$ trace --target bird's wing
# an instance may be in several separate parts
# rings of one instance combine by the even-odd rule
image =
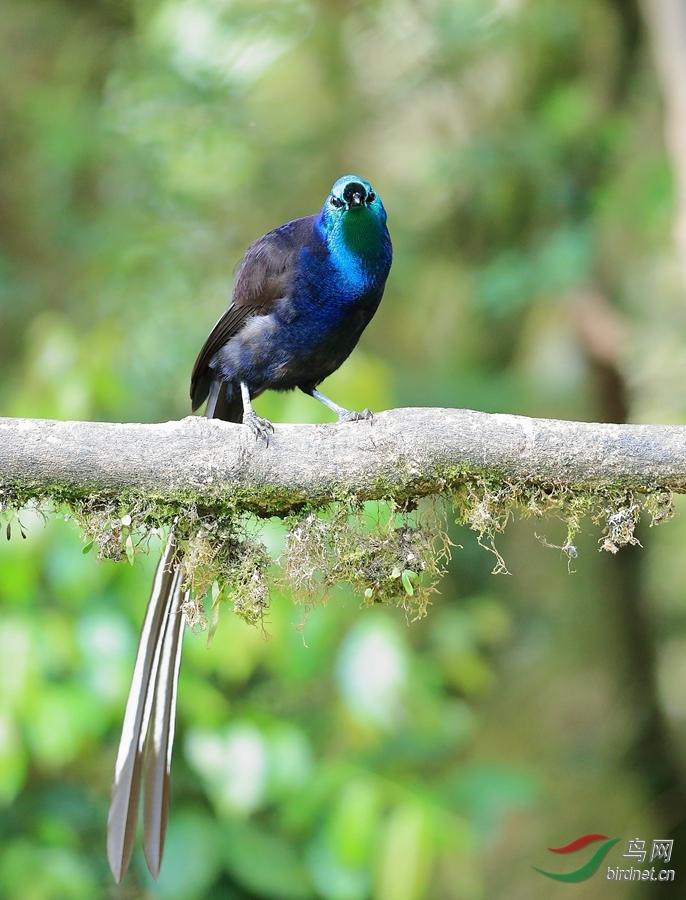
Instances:
[[[230,306],[215,325],[197,357],[192,373],[190,391],[193,411],[197,410],[207,397],[214,377],[210,364],[216,353],[239,332],[247,320],[256,315],[265,315],[271,310],[277,301],[287,295],[298,265],[301,250],[312,243],[314,216],[292,221],[265,235],[250,246],[240,264]]]

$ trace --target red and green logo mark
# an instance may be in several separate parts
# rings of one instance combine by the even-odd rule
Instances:
[[[605,856],[611,847],[620,840],[619,838],[611,839],[601,834],[589,834],[578,838],[566,846],[559,848],[548,848],[551,852],[560,853],[572,853],[580,850],[591,844],[602,840],[603,842],[595,851],[591,858],[579,868],[569,873],[552,873],[533,866],[535,870],[552,879],[570,883],[579,882],[589,878],[596,872]]]

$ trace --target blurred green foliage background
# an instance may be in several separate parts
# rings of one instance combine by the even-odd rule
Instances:
[[[328,392],[347,407],[446,406],[585,420],[686,422],[686,306],[672,245],[673,181],[663,146],[661,101],[639,9],[631,0],[3,0],[0,33],[0,396],[3,415],[156,422],[187,415],[189,370],[203,340],[229,299],[233,267],[252,240],[284,221],[317,211],[338,175],[356,172],[373,182],[388,210],[396,257],[384,302],[354,356],[327,382]],[[150,880],[139,854],[122,886],[113,886],[105,855],[105,825],[115,753],[138,634],[155,559],[116,565],[85,556],[74,524],[26,512],[0,548],[0,896],[6,900],[78,900],[91,897],[253,900],[456,900],[681,896],[686,875],[686,693],[686,523],[678,516],[614,558],[598,552],[599,529],[587,522],[573,563],[541,542],[563,543],[561,522],[513,522],[497,544],[513,575],[492,576],[493,559],[469,531],[453,528],[454,560],[426,620],[409,625],[401,609],[367,609],[345,588],[310,614],[301,637],[302,610],[276,590],[264,634],[225,611],[210,651],[203,636],[185,636],[170,828],[160,883]],[[623,867],[627,840],[674,837],[675,887],[606,883],[603,873],[572,887],[547,880],[530,867],[573,869],[547,852],[590,831],[621,837],[606,864]],[[276,421],[325,421],[327,412],[305,396],[264,396],[257,407]],[[277,556],[282,535],[271,525],[264,535]]]

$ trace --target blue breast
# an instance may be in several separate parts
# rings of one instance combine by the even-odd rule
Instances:
[[[313,252],[307,248],[301,256],[302,273],[312,286],[315,300],[327,307],[348,309],[352,305],[366,302],[371,294],[382,292],[391,266],[392,254],[390,239],[385,224],[370,212],[348,213],[349,218],[333,228],[327,226],[327,222],[321,214],[314,222],[314,232],[322,244]],[[353,227],[345,227],[354,215]]]

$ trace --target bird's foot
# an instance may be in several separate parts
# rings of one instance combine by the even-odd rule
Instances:
[[[252,409],[243,415],[243,424],[249,428],[256,440],[263,439],[268,447],[270,436],[274,431],[274,426],[268,419],[260,417]]]
[[[339,415],[338,420],[339,423],[355,422],[364,420],[373,422],[373,413],[369,408],[365,408],[362,412],[350,411],[345,411]]]

